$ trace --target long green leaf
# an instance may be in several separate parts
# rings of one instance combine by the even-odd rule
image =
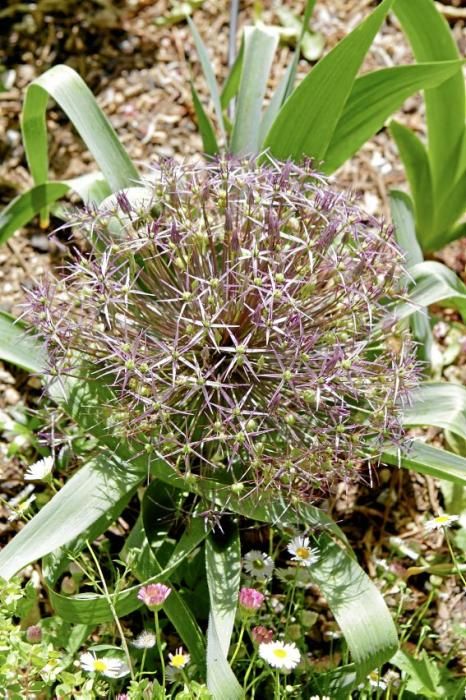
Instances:
[[[57,200],[65,195],[70,189],[67,184],[60,182],[46,182],[32,188],[26,192],[19,195],[12,200],[0,213],[0,244],[5,242],[20,228],[28,223],[37,214],[42,210],[47,208]]]
[[[235,154],[256,153],[260,150],[260,127],[262,107],[274,54],[278,43],[278,35],[276,31],[265,27],[246,27],[244,31],[244,53],[241,77],[231,140],[231,152]]]
[[[191,84],[191,92],[194,106],[198,122],[199,129],[203,143],[204,153],[208,155],[215,155],[219,150],[214,130],[209,118],[205,111],[193,84]]]
[[[0,553],[0,576],[8,579],[27,565],[71,541],[88,528],[110,508],[118,508],[119,502],[126,502],[127,494],[136,488],[144,477],[140,472],[133,471],[114,455],[102,455],[92,460],[79,470],[66,484],[7,545]]]
[[[408,296],[409,301],[398,305],[394,310],[394,316],[399,320],[407,318],[420,309],[435,303],[452,307],[458,310],[465,322],[466,320],[466,286],[454,272],[441,263],[434,261],[427,261],[413,266],[409,269],[409,273],[414,282]]]
[[[234,532],[225,534],[226,542],[216,542],[211,534],[206,543],[206,567],[210,606],[207,640],[207,685],[215,700],[237,700],[243,697],[243,692],[227,660],[237,606],[241,571],[240,560],[241,554],[238,534],[236,527]]]
[[[389,116],[399,109],[407,98],[419,90],[437,86],[456,73],[461,62],[455,61],[444,61],[435,63],[427,63],[420,65],[401,66],[374,71],[356,79],[325,155],[324,171],[329,173],[334,171],[356,152],[359,148],[381,128]]]
[[[0,359],[9,362],[30,372],[40,374],[44,371],[46,363],[46,355],[44,350],[39,341],[30,334],[24,324],[8,314],[0,311]]]
[[[403,424],[407,426],[434,426],[442,428],[466,439],[466,389],[461,385],[448,382],[427,382],[420,385],[413,393],[410,406],[405,408],[402,413]]]
[[[49,96],[53,98],[66,113],[92,154],[113,191],[134,185],[140,179],[138,172],[119,140],[109,121],[100,108],[91,92],[79,75],[72,69],[64,65],[57,65],[40,76],[27,87],[22,113],[21,124],[27,160],[35,183],[42,184],[46,182],[48,174],[48,148],[45,115]]]
[[[263,146],[268,147],[273,155],[282,159],[291,158],[299,161],[305,154],[319,161],[324,158],[347,100],[351,92],[356,75],[373,40],[392,4],[393,0],[383,0],[380,6],[316,65],[284,104],[273,124]]]
[[[405,169],[413,198],[416,215],[418,240],[424,250],[430,250],[436,247],[435,238],[435,207],[431,169],[428,155],[424,146],[411,130],[393,120],[390,125],[390,132],[397,145],[399,153]]]
[[[437,227],[440,233],[434,244],[436,246],[431,248],[437,250],[453,240],[456,233],[452,228],[453,226],[466,209],[466,172],[464,172],[460,178],[452,188],[452,189],[445,194],[443,199],[439,202],[436,220]]]
[[[436,199],[449,191],[456,177],[465,127],[465,88],[462,68],[460,66],[455,75],[437,87],[427,90],[425,95],[428,129],[429,151]],[[410,42],[418,62],[442,61],[459,59],[460,55],[447,22],[436,9],[433,0],[396,0],[394,10]]]
[[[389,660],[398,647],[396,628],[386,605],[378,589],[359,565],[356,560],[326,535],[319,537],[319,558],[310,570],[312,579],[325,597],[343,633],[356,666],[357,678],[362,679],[372,670]]]
[[[220,94],[219,90],[212,66],[204,43],[195,25],[189,17],[187,19],[195,44],[201,65],[211,96],[221,134],[225,138],[225,129]]]
[[[390,191],[390,205],[397,241],[406,255],[406,263],[409,268],[423,261],[423,255],[416,236],[413,207],[410,197],[405,193],[398,191]],[[411,315],[409,321],[413,336],[419,343],[418,354],[421,360],[427,360],[432,364],[433,357],[434,341],[427,308],[423,308]]]
[[[460,485],[466,486],[466,458],[462,457],[450,452],[426,444],[419,440],[414,440],[412,444],[401,451],[393,447],[386,448],[382,458],[385,463],[404,468],[439,479],[447,480]]]
[[[243,64],[244,52],[244,38],[242,38],[239,51],[224,83],[221,93],[220,99],[222,108],[226,109],[231,101],[237,94],[239,89]]]

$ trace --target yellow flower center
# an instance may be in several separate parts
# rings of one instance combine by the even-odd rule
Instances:
[[[310,556],[310,551],[308,548],[302,547],[298,547],[296,550],[296,554],[299,558],[304,559],[308,559]]]
[[[448,522],[449,520],[449,516],[447,515],[443,515],[435,518],[435,522],[438,524],[443,524]]]
[[[263,560],[259,559],[255,559],[253,562],[253,566],[257,569],[262,569],[264,568],[264,564]]]
[[[285,649],[283,649],[277,648],[279,649],[274,649],[273,652],[274,656],[275,656],[280,659],[283,659],[287,657],[287,653]]]
[[[182,654],[176,654],[172,656],[170,663],[173,667],[178,668],[183,668],[186,664],[186,659],[184,655]]]
[[[94,671],[99,672],[105,672],[107,669],[107,665],[103,660],[97,659],[94,662],[93,667],[94,665]]]

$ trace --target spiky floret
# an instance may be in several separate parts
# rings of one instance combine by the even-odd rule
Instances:
[[[385,312],[381,302],[396,296],[396,280],[400,277],[401,257],[390,231],[360,210],[348,196],[335,191],[307,164],[273,163],[263,166],[252,160],[223,159],[215,163],[186,165],[163,161],[154,168],[145,198],[132,205],[130,194],[120,193],[114,206],[82,219],[92,240],[90,255],[80,255],[62,281],[45,281],[30,301],[30,315],[46,339],[55,375],[85,375],[109,382],[115,395],[114,420],[123,439],[133,439],[183,473],[195,472],[212,475],[220,468],[245,484],[278,484],[304,496],[356,472],[370,450],[373,456],[387,439],[398,441],[402,435],[398,413],[414,381],[415,365],[406,340],[393,347],[390,330],[382,322]]]

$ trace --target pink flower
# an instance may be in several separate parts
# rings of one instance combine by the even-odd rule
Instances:
[[[274,635],[274,631],[265,627],[265,626],[260,625],[252,628],[252,637],[255,642],[259,644],[262,643],[270,643],[273,639]]]
[[[141,588],[138,593],[137,598],[147,605],[150,610],[156,610],[163,605],[170,594],[172,589],[164,584],[158,583],[154,584],[150,584]]]
[[[265,598],[264,594],[257,590],[252,588],[241,588],[239,595],[239,602],[242,608],[247,611],[254,611],[258,610],[261,606]]]
[[[42,633],[41,628],[37,625],[31,625],[26,630],[26,638],[29,643],[39,643],[42,638]]]

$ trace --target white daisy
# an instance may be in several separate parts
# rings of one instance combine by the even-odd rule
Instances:
[[[29,480],[38,481],[46,479],[52,471],[54,465],[54,461],[52,456],[48,456],[40,460],[29,466],[27,470],[24,475],[24,480]]]
[[[287,548],[289,553],[293,555],[292,560],[297,562],[303,566],[310,566],[317,561],[318,557],[310,546],[310,542],[309,537],[301,536],[297,536],[290,541]]]
[[[151,631],[143,630],[133,642],[132,641],[133,646],[139,649],[149,649],[155,646],[156,642],[156,636]]]
[[[176,669],[182,669],[189,664],[190,660],[190,655],[184,652],[182,646],[175,651],[175,654],[169,653],[169,660],[170,666]]]
[[[86,652],[80,656],[80,664],[84,671],[99,673],[107,677],[114,678],[118,678],[126,675],[130,672],[128,666],[123,662],[114,658],[105,657],[97,658],[93,652]]]
[[[459,520],[459,516],[455,515],[442,514],[428,521],[425,525],[425,531],[431,532],[442,528],[446,528],[451,526],[451,525]]]
[[[316,695],[312,695],[309,700],[331,700],[330,696],[324,695],[325,696]]]
[[[278,669],[291,670],[297,666],[300,660],[300,652],[294,643],[285,643],[278,641],[274,641],[269,643],[261,643],[259,646],[259,656],[267,662],[271,666]]]
[[[244,569],[249,575],[258,580],[265,580],[271,576],[274,566],[273,561],[269,555],[257,550],[250,550],[244,557]]]

